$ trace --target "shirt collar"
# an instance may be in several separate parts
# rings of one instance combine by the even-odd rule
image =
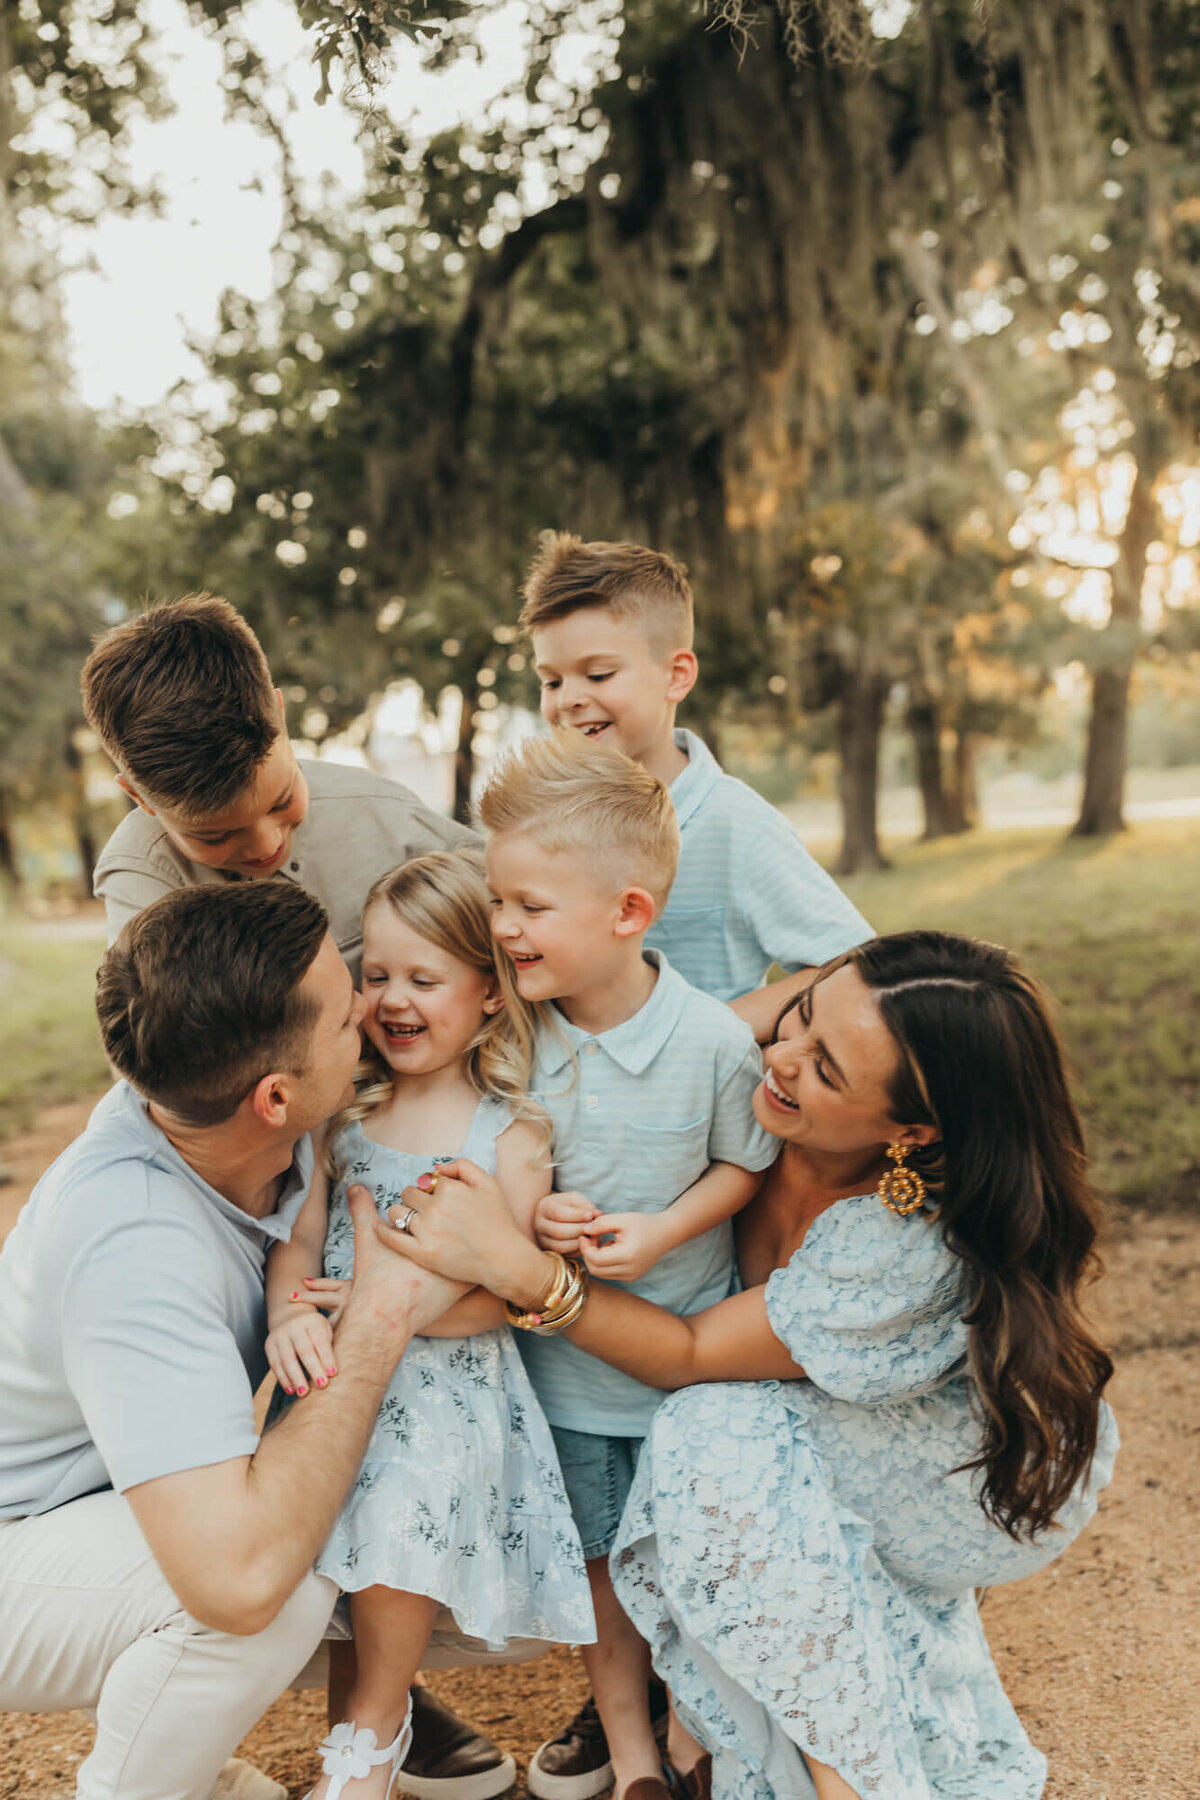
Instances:
[[[285,1175],[274,1211],[257,1219],[229,1200],[200,1176],[149,1116],[145,1100],[126,1082],[121,1082],[125,1114],[134,1124],[153,1161],[159,1166],[181,1175],[224,1217],[250,1238],[288,1239],[300,1203],[311,1188],[315,1160],[311,1136],[306,1134],[295,1143],[292,1161]]]
[[[651,996],[633,1016],[601,1034],[591,1034],[570,1023],[556,1005],[548,1005],[537,1057],[541,1068],[546,1074],[556,1074],[585,1043],[594,1042],[628,1073],[639,1076],[666,1045],[679,1022],[690,992],[689,984],[669,964],[660,950],[645,948],[643,958],[659,971]]]
[[[699,737],[687,730],[677,729],[674,734],[676,746],[688,756],[688,766],[676,776],[669,789],[681,829],[687,823],[711,792],[722,773],[721,767],[711,752]]]

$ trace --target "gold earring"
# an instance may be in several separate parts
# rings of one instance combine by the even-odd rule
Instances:
[[[926,1192],[926,1184],[919,1174],[905,1166],[904,1160],[910,1147],[896,1141],[887,1147],[887,1156],[897,1165],[881,1175],[877,1191],[878,1197],[884,1206],[901,1216],[907,1216],[922,1206]]]

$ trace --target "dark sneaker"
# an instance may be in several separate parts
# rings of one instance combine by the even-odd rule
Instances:
[[[672,1767],[670,1771],[677,1795],[683,1800],[712,1800],[712,1757],[706,1753],[699,1758],[693,1769],[685,1774]]]
[[[556,1739],[543,1743],[532,1758],[527,1777],[528,1792],[539,1800],[592,1800],[612,1786],[613,1774],[606,1737],[593,1698],[589,1699]],[[649,1688],[652,1727],[659,1741],[664,1743],[668,1724],[667,1692],[662,1683],[652,1678]]]
[[[512,1757],[436,1698],[429,1688],[415,1685],[411,1692],[413,1707],[413,1742],[397,1779],[397,1791],[419,1800],[493,1800],[514,1785],[517,1770]]]
[[[671,1800],[671,1793],[665,1783],[655,1778],[640,1778],[631,1784],[625,1791],[625,1800]]]

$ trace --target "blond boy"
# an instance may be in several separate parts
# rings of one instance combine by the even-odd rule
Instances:
[[[871,928],[805,848],[781,814],[743,783],[725,774],[698,736],[675,727],[676,709],[696,683],[698,668],[693,643],[693,596],[683,567],[666,555],[628,543],[585,542],[569,533],[547,534],[527,576],[521,623],[531,636],[544,716],[552,725],[571,727],[589,739],[621,749],[668,785],[682,831],[679,865],[668,903],[647,938],[690,983],[730,1003],[764,1041],[780,1009],[803,980],[764,989],[761,985],[773,962],[792,972],[818,965],[871,936]]]
[[[482,798],[495,939],[511,961],[521,995],[543,1006],[533,1084],[535,1097],[550,1117],[557,1192],[540,1204],[537,1228],[546,1247],[582,1253],[589,1269],[681,1314],[698,1310],[728,1295],[734,1268],[731,1216],[750,1198],[777,1147],[752,1117],[751,1098],[761,1079],[761,1061],[750,1030],[723,1004],[691,987],[645,939],[671,887],[680,837],[670,797],[659,777],[613,749],[561,732],[527,740],[491,780]],[[618,1800],[667,1800],[647,1698],[649,1651],[615,1601],[607,1565],[643,1437],[663,1394],[599,1363],[562,1339],[530,1336],[520,1344],[536,1391],[550,1421],[584,1548],[596,1611],[598,1642],[583,1650],[607,1744],[603,1786],[613,1777]],[[535,1779],[576,1785],[580,1777],[542,1768]]]

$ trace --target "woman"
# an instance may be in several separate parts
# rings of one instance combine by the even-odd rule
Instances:
[[[740,1294],[684,1320],[609,1286],[595,1286],[568,1334],[583,1349],[662,1388],[694,1387],[658,1411],[612,1557],[616,1588],[691,1728],[713,1758],[712,1791],[721,1800],[1037,1800],[1046,1773],[1000,1686],[978,1619],[974,1589],[1033,1573],[1062,1552],[1091,1516],[1115,1456],[1116,1430],[1101,1397],[1112,1363],[1087,1330],[1078,1296],[1095,1263],[1096,1210],[1059,1047],[1039,992],[1003,950],[945,934],[917,931],[874,940],[827,966],[780,1018],[753,1108],[782,1151],[739,1223]],[[432,1195],[406,1189],[405,1233],[380,1231],[415,1261],[490,1288],[518,1308],[556,1307],[560,1265],[518,1236],[492,1182],[461,1163]],[[691,1792],[705,1791],[707,1759],[691,1775]]]

